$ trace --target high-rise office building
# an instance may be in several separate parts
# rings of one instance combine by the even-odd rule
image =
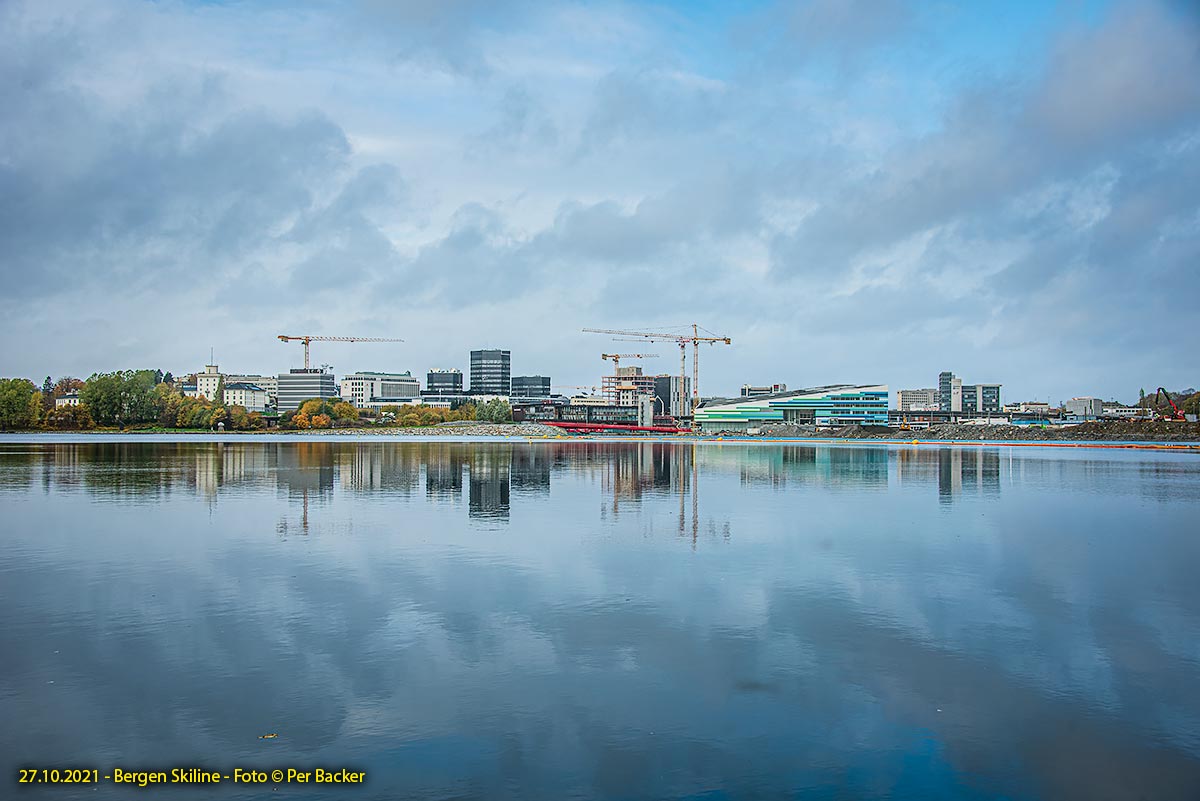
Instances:
[[[471,351],[470,382],[470,390],[471,394],[509,396],[511,392],[511,352],[507,350],[485,349]]]
[[[939,374],[938,387],[938,409],[945,412],[951,411],[952,401],[952,391],[954,379],[954,374],[949,371],[944,371]]]
[[[669,375],[663,374],[654,377],[655,413],[668,415],[674,417],[688,417],[692,414],[690,397],[691,389],[691,378],[687,376]]]
[[[967,384],[951,372],[945,371],[939,374],[938,397],[938,407],[939,411],[981,414],[999,414],[1001,410],[1000,392],[1002,384]]]

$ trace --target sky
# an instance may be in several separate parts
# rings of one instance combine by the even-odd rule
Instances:
[[[599,384],[603,352],[657,353],[647,370],[678,372],[675,344],[615,342],[580,328],[676,329],[695,322],[733,342],[701,349],[701,394],[734,395],[742,384],[886,383],[894,389],[936,386],[938,371],[951,370],[969,383],[1003,382],[1005,401],[1096,396],[1134,401],[1140,388],[1200,386],[1200,7],[1189,0],[958,3],[849,0],[744,4],[354,0],[339,3],[7,0],[0,2],[0,234],[0,375],[40,379],[138,367],[192,373],[214,356],[224,372],[273,374],[301,364],[302,348],[277,334],[403,337],[403,344],[313,343],[313,360],[338,372],[468,369],[470,348],[510,348],[513,374],[549,374],[557,386]]]

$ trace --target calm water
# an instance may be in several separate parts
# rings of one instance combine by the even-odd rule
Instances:
[[[362,789],[239,787],[145,790],[138,797],[457,798],[1200,799],[1200,459],[1196,455],[1050,449],[622,443],[477,443],[316,440],[66,442],[0,440],[0,763],[11,778],[19,765],[146,768],[351,767],[368,772]],[[101,782],[100,788],[34,790],[25,797],[128,798],[136,793]]]

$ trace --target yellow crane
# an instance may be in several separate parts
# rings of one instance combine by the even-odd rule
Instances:
[[[278,335],[278,339],[283,342],[296,341],[304,342],[304,369],[310,369],[310,341],[357,342],[403,342],[403,339],[395,338],[361,337],[328,336],[308,335],[291,336],[286,335]]]
[[[701,336],[699,332],[702,327],[693,323],[691,334],[686,334],[615,329],[583,328],[582,332],[607,334],[651,342],[659,340],[674,341],[679,345],[681,359],[680,386],[681,390],[686,374],[686,345],[691,342],[693,348],[693,398],[692,409],[699,405],[699,393],[698,346],[702,341],[711,344],[731,344],[731,338],[723,336]]]

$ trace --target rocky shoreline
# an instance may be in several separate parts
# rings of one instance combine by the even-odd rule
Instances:
[[[838,429],[820,429],[797,426],[766,426],[761,429],[763,436],[787,436],[866,440],[971,441],[1037,441],[1200,442],[1200,424],[1180,421],[1103,421],[1066,426],[1018,426],[1009,424],[989,425],[945,424],[923,429],[902,430],[878,426],[849,426]]]

